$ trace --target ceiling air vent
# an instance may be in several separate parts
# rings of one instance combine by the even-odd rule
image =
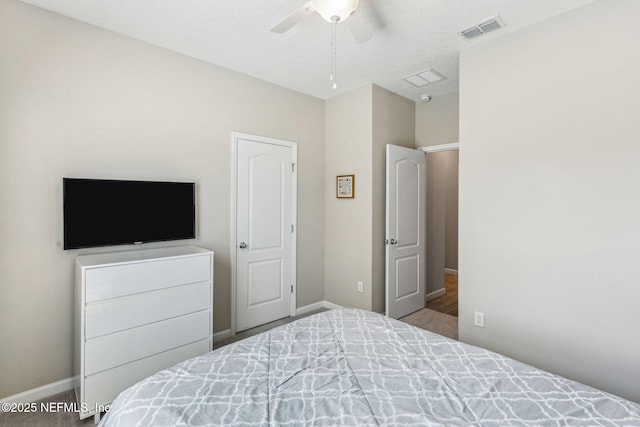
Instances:
[[[492,31],[505,27],[504,21],[497,15],[478,24],[474,25],[459,32],[464,38],[468,39],[472,39]]]
[[[427,69],[413,75],[404,78],[405,81],[416,87],[422,87],[431,84],[439,82],[446,79],[446,77],[431,68]]]

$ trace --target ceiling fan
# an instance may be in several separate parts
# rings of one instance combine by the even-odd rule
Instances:
[[[361,43],[365,42],[372,38],[373,33],[371,28],[362,15],[356,12],[359,0],[311,0],[304,4],[271,28],[271,31],[277,33],[284,33],[297,24],[315,12],[328,22],[334,24],[341,23],[347,21],[347,25],[356,42]]]
[[[333,84],[333,89],[337,89],[336,68],[336,24],[347,21],[347,26],[357,43],[362,43],[372,38],[373,34],[371,28],[362,15],[355,13],[360,0],[311,0],[304,4],[271,28],[271,31],[277,33],[284,33],[316,11],[323,19],[332,24],[331,47],[331,65],[330,80]]]

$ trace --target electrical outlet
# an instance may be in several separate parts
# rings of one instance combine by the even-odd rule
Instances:
[[[475,313],[474,311],[474,325],[478,327],[484,328],[484,313],[476,311]]]
[[[357,284],[357,292],[359,293],[363,293],[364,291],[364,286],[362,281],[358,281]]]

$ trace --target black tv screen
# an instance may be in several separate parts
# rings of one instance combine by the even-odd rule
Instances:
[[[63,198],[64,250],[103,246],[187,239],[195,238],[195,183],[182,182],[135,181],[67,178],[63,178]]]

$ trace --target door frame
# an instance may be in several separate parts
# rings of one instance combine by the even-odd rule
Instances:
[[[259,143],[289,147],[292,151],[293,162],[292,169],[292,220],[293,230],[291,234],[292,241],[291,250],[291,280],[293,287],[293,291],[291,294],[291,300],[290,315],[295,316],[296,311],[297,279],[296,281],[297,262],[296,258],[297,248],[297,175],[298,171],[297,156],[297,143],[273,138],[238,132],[231,132],[231,189],[230,242],[231,280],[231,313],[230,336],[236,335],[237,280],[237,261],[236,256],[237,238],[236,234],[237,204],[237,172],[238,150],[238,139],[244,139]]]
[[[460,146],[458,142],[454,143],[442,144],[439,145],[427,146],[418,147],[417,149],[423,151],[428,154],[443,151],[459,150]]]

